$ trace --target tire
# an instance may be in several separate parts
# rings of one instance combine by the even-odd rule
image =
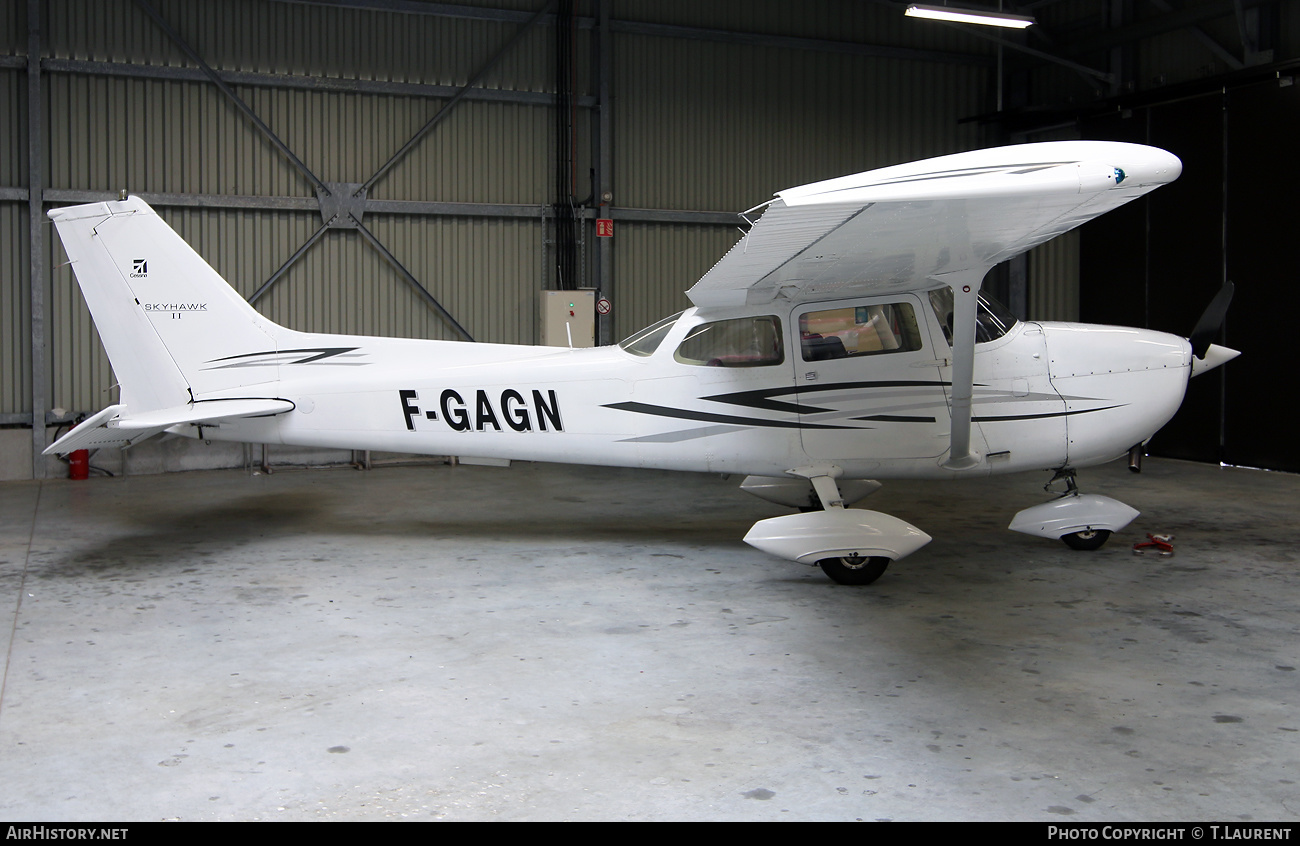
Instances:
[[[1109,530],[1099,529],[1097,530],[1087,530],[1061,536],[1061,540],[1072,549],[1082,551],[1090,551],[1098,549],[1104,545],[1112,534]]]
[[[799,506],[800,513],[808,513],[821,511],[825,510],[817,494],[815,491],[810,493],[808,505]]]
[[[867,558],[857,557],[840,557],[823,559],[817,562],[827,576],[837,583],[845,585],[868,585],[873,583],[884,573],[890,562],[889,558],[881,556]]]

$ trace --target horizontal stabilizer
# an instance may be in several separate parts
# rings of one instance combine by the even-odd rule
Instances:
[[[288,400],[255,398],[251,399],[232,399],[202,400],[182,406],[134,415],[117,421],[118,427],[125,429],[142,429],[158,427],[164,428],[183,423],[214,422],[218,420],[273,415],[293,410],[295,404]]]
[[[107,429],[107,423],[126,410],[124,405],[113,405],[102,410],[79,424],[44,450],[43,454],[48,455],[57,453],[65,455],[80,449],[92,450],[112,446],[125,446],[141,432],[122,432],[116,429]]]
[[[110,406],[84,421],[44,450],[44,454],[66,454],[79,449],[96,449],[113,446],[126,447],[159,433],[173,426],[192,423],[214,423],[220,420],[274,415],[291,411],[295,406],[291,401],[283,399],[253,398],[205,400],[130,416],[125,405]]]

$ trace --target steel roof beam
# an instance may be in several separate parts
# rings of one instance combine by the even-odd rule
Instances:
[[[420,83],[221,70],[215,72],[219,78],[229,85],[310,91],[408,96],[436,99],[450,98],[461,90],[460,86]],[[42,70],[47,73],[67,73],[176,81],[209,82],[212,78],[199,68],[57,58],[48,58],[41,61]],[[466,93],[464,97],[469,100],[514,103],[527,105],[550,106],[554,101],[553,93],[479,88]],[[0,57],[0,67],[25,67],[24,56],[14,57]],[[596,107],[596,97],[585,96],[576,99],[579,105],[588,109]],[[5,62],[4,59],[17,59],[17,62]]]
[[[539,219],[547,215],[549,206],[542,204],[513,204],[377,199],[367,198],[364,205],[364,215],[395,214],[399,215]],[[315,197],[192,194],[155,192],[134,192],[152,206],[249,210],[258,211],[292,211],[320,214],[320,205]],[[578,209],[577,213],[586,219],[594,219],[600,214],[607,214],[613,219],[628,222],[739,226],[742,221],[734,212],[613,207],[606,207],[603,211],[593,208]],[[116,200],[116,192],[67,189],[45,189],[44,201],[57,204],[89,203]],[[0,201],[27,201],[27,188],[0,188]]]
[[[627,20],[611,20],[609,25],[613,32],[804,50],[912,60],[985,66],[991,66],[995,60],[987,56],[794,36],[786,36],[698,27],[651,23]],[[279,0],[284,2],[372,11],[427,15],[452,18],[521,23],[528,20],[529,12],[438,3],[420,3],[407,0]],[[599,25],[596,18],[579,16],[575,18],[580,29],[594,29]],[[546,25],[554,24],[554,15],[546,15],[539,22]]]

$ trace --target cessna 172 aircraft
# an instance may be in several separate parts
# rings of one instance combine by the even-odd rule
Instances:
[[[203,439],[744,474],[743,490],[804,511],[759,521],[744,539],[763,551],[823,568],[838,583],[865,584],[931,540],[922,530],[887,514],[848,507],[890,479],[957,479],[1032,470],[1054,470],[1068,487],[1060,498],[1020,511],[1009,528],[1094,549],[1139,513],[1114,499],[1078,492],[1074,471],[1134,452],[1172,417],[1191,377],[1237,354],[1211,344],[1231,292],[1222,292],[1189,340],[1151,330],[1017,320],[979,290],[991,267],[1177,178],[1182,163],[1164,150],[1114,142],[1055,142],[976,151],[876,170],[779,192],[735,247],[687,292],[695,306],[641,331],[615,346],[577,349],[301,333],[279,326],[255,311],[139,197],[50,210],[118,380],[121,399],[50,445],[47,453],[130,445],[163,431]]]

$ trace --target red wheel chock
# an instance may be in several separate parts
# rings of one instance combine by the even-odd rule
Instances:
[[[1136,543],[1133,548],[1134,554],[1141,555],[1151,553],[1163,556],[1171,556],[1173,552],[1172,540],[1174,539],[1172,535],[1164,534],[1155,534],[1147,533],[1148,541]]]

